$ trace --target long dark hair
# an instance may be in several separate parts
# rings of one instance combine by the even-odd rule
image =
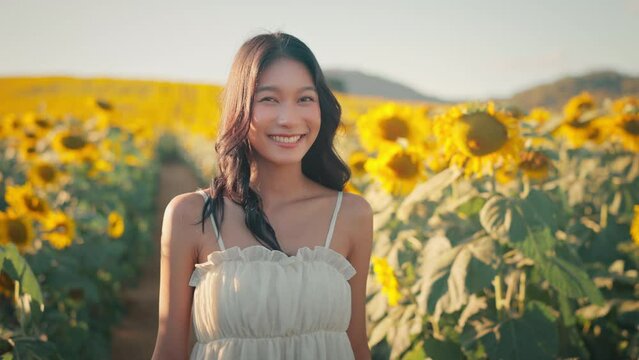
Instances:
[[[302,160],[302,171],[305,176],[318,183],[335,190],[341,191],[351,175],[349,168],[334,150],[333,142],[341,117],[341,107],[326,83],[323,73],[312,51],[299,39],[286,33],[274,32],[255,36],[246,41],[239,49],[234,59],[226,86],[222,94],[223,100],[220,131],[214,148],[218,156],[218,173],[211,181],[212,196],[205,202],[200,221],[204,232],[204,220],[212,214],[218,230],[224,216],[224,195],[243,208],[245,215],[245,224],[257,240],[268,248],[283,251],[277,240],[275,232],[263,211],[261,198],[250,186],[251,171],[249,153],[248,133],[252,114],[252,103],[259,75],[274,61],[281,58],[287,58],[298,61],[306,67],[312,78],[318,94],[321,116],[321,124],[318,136]]]

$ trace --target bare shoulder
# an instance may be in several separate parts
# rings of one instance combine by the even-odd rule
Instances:
[[[162,243],[163,247],[169,246],[170,247],[177,245],[182,246],[187,246],[190,250],[195,251],[198,245],[197,241],[201,234],[201,226],[195,226],[199,220],[204,203],[202,196],[194,192],[178,194],[170,200],[165,209],[162,227]]]
[[[349,248],[365,246],[366,247],[370,246],[372,242],[373,212],[371,205],[364,197],[353,193],[344,192],[341,209],[341,216],[348,225],[349,223],[348,229],[350,244]]]
[[[360,195],[347,192],[343,192],[342,207],[344,210],[345,216],[349,217],[352,220],[366,220],[370,217],[371,219],[374,213],[370,204],[365,198]]]
[[[187,226],[199,220],[204,203],[203,197],[195,192],[190,192],[177,195],[170,200],[165,209],[165,215],[170,215],[171,219],[178,220],[181,225],[185,225]]]

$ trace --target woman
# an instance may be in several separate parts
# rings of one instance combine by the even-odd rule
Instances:
[[[225,90],[220,134],[215,146],[219,170],[210,188],[176,196],[166,207],[162,228],[159,327],[153,359],[181,359],[187,357],[192,319],[197,341],[191,352],[190,359],[370,359],[365,322],[365,295],[372,245],[372,209],[363,197],[341,191],[350,177],[349,169],[334,151],[333,141],[341,113],[340,105],[327,86],[320,67],[310,49],[298,39],[285,33],[257,35],[244,43],[236,55]]]

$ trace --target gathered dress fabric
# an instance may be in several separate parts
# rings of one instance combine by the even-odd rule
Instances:
[[[343,194],[339,191],[324,246],[301,247],[293,257],[279,250],[272,250],[258,244],[242,248],[235,246],[226,249],[212,215],[210,217],[220,250],[209,254],[206,262],[196,264],[189,285],[195,288],[192,309],[193,330],[197,340],[190,354],[190,359],[222,359],[245,360],[264,359],[353,360],[354,356],[346,331],[351,320],[351,289],[348,281],[357,271],[344,256],[329,247]],[[206,199],[209,195],[198,188],[199,193]]]

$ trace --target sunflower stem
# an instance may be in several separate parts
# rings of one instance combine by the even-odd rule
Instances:
[[[497,193],[496,184],[496,177],[495,172],[494,165],[490,165],[492,166],[491,177],[490,175],[491,183],[491,191],[493,195]]]
[[[516,285],[516,280],[515,274],[511,273],[505,280],[505,284],[507,285],[506,292],[503,303],[503,307],[505,308],[507,312],[510,312],[511,304]]]
[[[608,204],[606,203],[604,203],[601,208],[600,218],[600,222],[599,224],[602,229],[606,227],[607,226],[608,208]]]
[[[521,198],[525,198],[528,194],[530,191],[530,178],[529,180],[528,176],[522,176],[521,179],[521,183],[523,187],[521,193]]]
[[[456,181],[453,181],[451,184],[451,195],[453,199],[457,199],[457,193],[458,193]]]
[[[493,285],[495,289],[495,304],[498,315],[501,319],[501,310],[503,306],[502,286],[501,281],[501,276],[497,274],[493,280]]]
[[[519,282],[518,303],[518,310],[520,315],[522,315],[524,311],[524,303],[526,295],[526,273],[527,272],[523,271],[520,274]]]

